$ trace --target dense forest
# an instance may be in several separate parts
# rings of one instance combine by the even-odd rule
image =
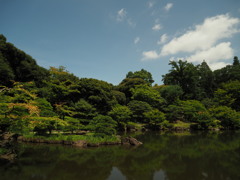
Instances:
[[[113,85],[107,82],[90,78],[80,78],[69,72],[63,67],[51,67],[47,69],[39,66],[31,56],[20,50],[6,40],[4,36],[0,34],[0,131],[5,132],[12,132],[22,134],[34,133],[39,135],[46,134],[50,134],[56,131],[76,133],[81,130],[87,130],[94,133],[98,136],[113,135],[120,131],[124,131],[140,127],[146,129],[152,129],[156,130],[186,128],[206,130],[217,129],[240,129],[240,65],[238,57],[234,57],[232,65],[228,65],[224,68],[212,71],[205,61],[197,65],[182,60],[169,62],[170,68],[169,72],[162,76],[163,85],[155,85],[151,73],[143,69],[135,72],[128,72],[125,79],[118,85]]]

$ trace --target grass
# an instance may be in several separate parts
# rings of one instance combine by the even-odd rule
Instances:
[[[138,130],[140,130],[147,124],[133,122],[128,122],[128,125],[133,126]]]
[[[119,137],[115,136],[103,136],[105,137],[94,136],[93,134],[85,135],[68,135],[56,134],[44,136],[39,136],[32,134],[28,134],[30,135],[24,135],[25,138],[31,138],[47,140],[57,140],[62,141],[60,140],[69,141],[73,141],[84,140],[88,142],[89,143],[97,143],[112,142],[116,142],[120,141]]]
[[[188,123],[180,121],[175,122],[177,123],[173,123],[173,128],[179,128],[186,129],[190,129],[190,126],[194,123]]]

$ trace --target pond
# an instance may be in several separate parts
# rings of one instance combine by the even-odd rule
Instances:
[[[240,132],[199,132],[191,133],[187,132],[181,133],[151,133],[138,134],[134,136],[145,144],[138,147],[122,146],[106,146],[95,148],[90,148],[84,149],[58,145],[30,144],[19,144],[17,151],[18,155],[18,160],[13,164],[0,167],[1,180],[8,180],[12,179],[21,180],[165,180],[231,180],[240,179]]]

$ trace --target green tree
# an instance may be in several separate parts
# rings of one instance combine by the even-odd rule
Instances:
[[[198,122],[199,115],[203,112],[205,112],[207,111],[203,104],[200,102],[196,100],[187,100],[185,101],[179,101],[175,104],[171,105],[168,106],[165,111],[167,112],[167,119],[172,122],[179,120],[186,122]]]
[[[117,122],[113,120],[110,116],[101,115],[97,115],[99,116],[94,117],[90,124],[91,129],[96,133],[94,134],[98,136],[102,136],[102,137],[106,135],[109,136],[115,135],[116,133]]]
[[[152,77],[152,74],[149,72],[143,69],[139,70],[141,71],[130,72],[132,71],[128,72],[128,75],[127,73],[126,78],[140,78],[144,80],[144,82],[145,80],[147,84],[151,85],[154,81]]]
[[[124,93],[125,94],[127,103],[129,102],[132,96],[132,94],[130,90],[133,88],[135,88],[135,86],[140,85],[148,84],[144,80],[140,78],[127,78],[123,80],[116,88],[118,90]]]
[[[79,101],[75,103],[73,107],[74,107],[74,112],[76,113],[72,116],[74,117],[82,120],[84,124],[85,123],[89,123],[89,119],[90,120],[97,115],[96,108],[95,108],[89,103],[85,100],[84,99],[80,99]]]
[[[113,89],[113,85],[106,82],[95,79],[82,78],[81,80],[80,78],[79,89],[80,93],[81,91],[81,98],[85,99],[88,102],[95,108],[97,109],[97,111],[101,114],[106,114],[113,106],[117,104],[117,102],[112,92]]]
[[[35,132],[40,135],[43,135],[47,133],[47,130],[51,136],[53,130],[65,129],[64,128],[69,125],[68,124],[67,122],[56,117],[31,117],[30,119],[29,117],[30,123],[30,128]]]
[[[213,97],[213,93],[215,88],[214,79],[214,74],[208,65],[204,60],[200,65],[197,66],[197,70],[199,75],[199,84],[200,90],[199,95],[199,99],[209,98]]]
[[[152,107],[146,102],[134,100],[133,100],[128,103],[129,110],[130,109],[132,112],[132,120],[136,122],[145,122],[145,118],[144,113],[148,112],[148,111],[152,110]]]
[[[167,123],[166,118],[164,113],[159,111],[158,109],[151,109],[153,110],[144,113],[144,114],[146,121],[147,122],[149,127],[156,130],[156,129],[160,129],[164,128],[163,125]]]
[[[118,129],[121,130],[126,130],[126,126],[128,121],[130,121],[132,113],[130,109],[126,106],[118,105],[114,106],[113,109],[107,114],[110,116],[116,121],[118,125]]]
[[[212,116],[214,118],[220,121],[221,126],[225,129],[239,129],[240,127],[240,113],[238,112],[237,112],[229,107],[223,106],[219,106],[214,108],[209,109],[210,113]]]
[[[162,97],[166,100],[167,104],[173,104],[180,99],[180,98],[183,94],[183,91],[181,87],[177,85],[168,85],[161,87],[159,90],[160,93]]]
[[[226,83],[222,84],[221,88],[217,89],[214,94],[215,100],[216,101],[221,105],[226,106],[228,106],[238,111],[240,111],[240,98],[239,94],[240,90],[240,81],[233,81]]]
[[[191,63],[189,63],[186,61],[179,60],[178,62],[172,61],[170,61],[169,65],[173,66],[172,67],[168,74],[161,76],[163,77],[163,81],[165,85],[178,85],[182,88],[183,92],[183,99],[194,99],[198,98],[199,94],[199,90],[198,85],[199,81],[198,80],[198,75],[197,68]]]
[[[40,112],[40,116],[45,117],[51,117],[57,115],[54,112],[52,105],[44,98],[38,98],[34,101],[36,102],[36,106],[39,108]]]
[[[135,100],[146,102],[152,106],[156,108],[160,109],[161,105],[165,102],[163,98],[161,97],[159,92],[151,87],[150,87],[147,85],[139,85],[129,91],[133,92],[132,93],[132,99]]]

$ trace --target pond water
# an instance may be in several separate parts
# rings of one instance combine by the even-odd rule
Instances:
[[[240,179],[240,132],[214,132],[206,133],[200,132],[190,133],[187,132],[183,133],[147,133],[134,136],[145,144],[138,147],[122,146],[108,146],[93,148],[82,149],[59,145],[29,144],[20,144],[17,151],[18,155],[18,159],[14,164],[8,165],[0,165],[0,179],[3,180],[165,180],[235,180]]]

